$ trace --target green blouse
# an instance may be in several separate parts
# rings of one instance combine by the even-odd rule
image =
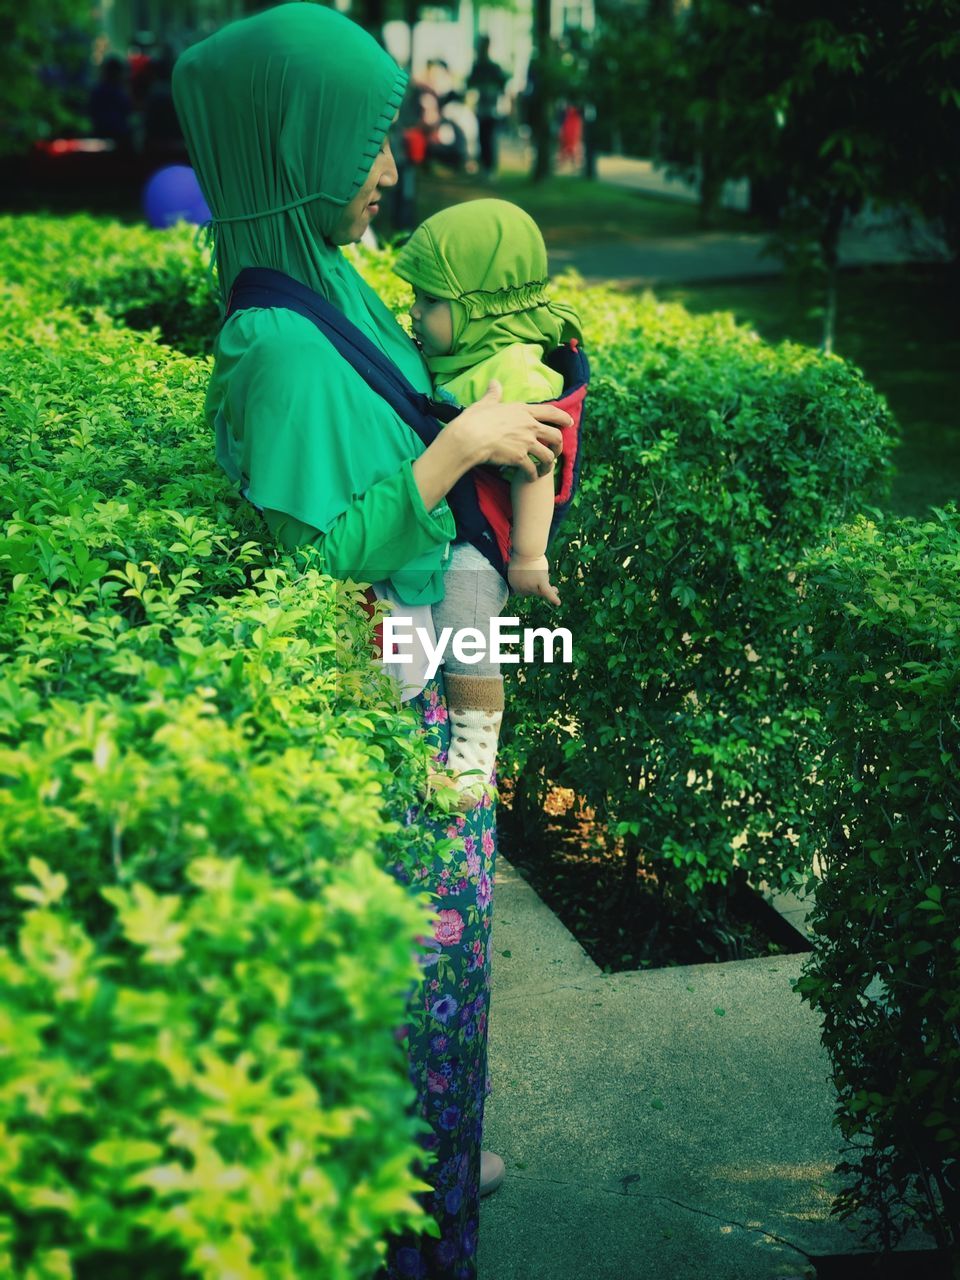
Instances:
[[[449,510],[444,502],[431,513],[426,510],[413,478],[411,464],[405,463],[398,472],[373,485],[338,517],[327,533],[321,533],[309,524],[272,509],[264,509],[266,524],[280,545],[288,550],[310,543],[323,551],[328,570],[333,576],[373,582],[395,575],[400,568],[431,550],[436,544],[454,540],[456,533]]]
[[[428,513],[413,478],[412,461],[424,448],[412,430],[333,349],[310,321],[292,311],[274,308],[241,311],[226,323],[217,341],[215,367],[207,397],[207,410],[215,436],[217,461],[253,503],[262,509],[269,529],[286,549],[310,542],[323,550],[327,570],[335,576],[365,581],[390,580],[401,599],[410,604],[433,603],[443,598],[442,572],[448,543],[456,537],[455,519],[445,499]],[[335,508],[317,499],[330,491],[332,476],[349,497]],[[250,429],[251,413],[258,424],[270,422],[271,430]],[[363,469],[366,481],[362,489],[350,479]]]
[[[291,2],[229,24],[184,51],[173,70],[173,97],[197,177],[211,211],[216,258],[224,301],[238,273],[247,266],[274,267],[318,292],[364,332],[420,391],[429,391],[429,375],[419,354],[387,308],[334,243],[344,208],[360,190],[382,147],[403,96],[407,77],[373,38],[345,16],[323,5]],[[205,410],[215,433],[217,460],[246,496],[267,512],[283,540],[321,541],[330,571],[370,581],[388,579],[397,596],[408,604],[433,604],[443,596],[443,565],[455,524],[445,500],[428,514],[415,489],[410,464],[424,449],[414,432],[377,396],[308,319],[280,307],[240,311],[226,322],[218,337]]]

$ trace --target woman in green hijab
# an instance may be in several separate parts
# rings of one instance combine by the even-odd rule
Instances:
[[[554,460],[568,416],[548,406],[501,404],[497,387],[448,425],[429,448],[335,351],[313,323],[293,311],[273,307],[238,310],[218,334],[206,406],[220,464],[263,514],[273,535],[287,548],[310,541],[321,548],[330,573],[376,584],[379,594],[426,610],[443,595],[443,564],[457,529],[444,496],[471,467],[485,462],[519,466],[531,475]],[[339,246],[360,239],[397,175],[387,139],[407,78],[371,37],[339,13],[318,4],[292,2],[232,24],[184,52],[172,75],[175,104],[201,188],[212,212],[215,255],[224,300],[242,267],[270,267],[285,273],[330,301],[393,361],[419,391],[430,392],[430,378],[419,353],[385,306],[341,254]],[[426,1203],[440,1225],[440,1237],[393,1243],[388,1274],[469,1280],[476,1272],[481,1129],[485,1096],[490,914],[495,852],[495,809],[487,802],[456,822],[460,853],[433,868],[433,879],[416,887],[433,889],[441,909],[427,962],[434,977],[421,992],[422,1016],[410,1019],[410,1065],[422,1112],[432,1127],[424,1145],[437,1156],[427,1175],[435,1190]],[[442,685],[430,681],[413,702],[445,753],[448,738]]]
[[[182,54],[174,70],[174,98],[197,175],[213,216],[215,254],[224,300],[241,268],[258,265],[282,271],[326,297],[388,355],[418,390],[430,391],[429,375],[418,352],[391,313],[342,255],[338,246],[360,239],[397,176],[386,135],[405,90],[406,76],[372,38],[347,19],[312,3],[291,3],[230,25]],[[525,463],[528,453],[548,464],[560,435],[548,424],[565,420],[550,411],[486,400],[451,424],[426,451],[414,433],[331,348],[311,323],[290,310],[250,309],[229,319],[219,336],[207,403],[220,464],[264,514],[272,531],[288,547],[322,537],[329,571],[367,581],[391,580],[407,603],[432,603],[442,597],[442,561],[456,529],[444,496],[465,471],[484,461]]]

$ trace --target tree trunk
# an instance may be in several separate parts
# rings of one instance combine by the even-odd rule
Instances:
[[[837,273],[835,262],[828,265],[826,277],[821,349],[826,354],[832,354],[834,347],[836,312]]]
[[[826,354],[833,354],[836,320],[838,256],[839,236],[845,208],[842,201],[836,201],[830,207],[821,233],[820,244],[826,273],[824,310],[821,349]]]
[[[629,911],[634,908],[637,900],[637,882],[641,845],[638,837],[629,835],[624,838],[624,849],[625,855],[622,876],[617,896],[616,906],[618,910]]]
[[[552,104],[549,93],[549,73],[546,65],[550,47],[551,0],[535,0],[533,37],[534,41],[534,82],[530,105],[530,121],[534,150],[534,162],[531,177],[538,182],[550,176],[552,166],[552,135],[551,120]]]
[[[721,199],[724,181],[724,176],[715,158],[715,154],[708,137],[704,142],[700,158],[699,225],[703,228],[711,228],[716,225]]]
[[[386,0],[360,0],[357,10],[357,19],[360,25],[382,44],[383,40],[383,29],[386,19]]]
[[[409,51],[405,70],[412,74],[413,69],[414,41],[415,28],[419,17],[420,0],[404,0],[404,17],[409,29]]]
[[[597,175],[596,126],[597,112],[595,106],[591,103],[587,103],[584,109],[583,144],[583,177],[590,179],[595,179]]]

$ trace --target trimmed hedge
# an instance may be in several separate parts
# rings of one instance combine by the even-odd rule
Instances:
[[[26,288],[32,297],[50,307],[75,306],[85,318],[100,310],[132,329],[156,330],[160,339],[188,354],[210,353],[219,318],[215,281],[209,274],[204,256],[195,248],[196,230],[183,225],[159,234],[141,226],[124,226],[107,219],[82,214],[58,220],[43,216],[0,217],[0,261],[4,263],[6,281]]]
[[[510,702],[501,764],[521,774],[521,803],[549,781],[570,786],[605,817],[626,849],[626,892],[631,891],[639,858],[656,865],[661,881],[687,897],[745,875],[783,885],[804,874],[812,857],[808,778],[821,748],[815,706],[791,678],[802,666],[803,637],[793,565],[830,528],[885,494],[896,431],[884,402],[849,364],[787,343],[773,349],[726,314],[693,318],[681,308],[583,286],[569,276],[556,289],[581,308],[598,376],[590,395],[582,496],[553,552],[565,604],[550,620],[571,629],[577,642],[572,667],[530,668],[524,673],[525,697]],[[197,323],[176,291],[200,270],[199,258],[180,230],[159,248],[149,232],[122,232],[124,254],[148,238],[139,259],[156,267],[154,305],[177,317],[183,336],[166,331],[166,340],[187,342]],[[409,292],[390,270],[392,255],[357,250],[358,264],[379,293],[400,310]],[[115,258],[99,282],[118,316],[144,304],[140,277],[127,278]],[[542,610],[522,601],[517,612],[542,621]]]
[[[824,746],[818,701],[803,678],[807,638],[796,563],[834,526],[886,491],[895,429],[885,404],[853,367],[790,343],[771,348],[726,316],[688,317],[678,309],[646,302],[636,313],[648,324],[644,340],[610,359],[619,376],[598,378],[590,398],[580,499],[553,551],[563,605],[554,616],[573,633],[573,663],[526,667],[521,708],[513,712],[512,754],[524,793],[556,782],[583,796],[621,842],[626,899],[636,891],[638,864],[654,869],[661,889],[692,905],[706,897],[723,925],[724,887],[748,877],[782,887],[807,874],[817,842],[808,779]],[[523,603],[516,612],[542,620],[542,611]]]
[[[953,505],[927,521],[862,519],[838,532],[806,562],[807,609],[815,646],[814,672],[830,746],[818,773],[822,879],[813,882],[815,949],[797,989],[823,1016],[823,1034],[838,1094],[837,1124],[850,1149],[839,1169],[845,1184],[835,1209],[845,1217],[856,1210],[873,1223],[876,1238],[888,1249],[913,1225],[960,1253],[960,516]]]
[[[379,1234],[393,1221],[419,1219],[409,1167],[415,1151],[404,1115],[409,1093],[402,1050],[389,1033],[398,1013],[397,983],[416,981],[409,939],[422,915],[400,888],[388,886],[368,855],[360,854],[331,870],[321,898],[305,898],[239,858],[199,857],[187,865],[182,894],[156,894],[141,880],[102,891],[112,910],[98,940],[65,904],[72,896],[67,878],[34,861],[36,881],[17,890],[33,904],[23,918],[15,951],[0,951],[0,1033],[4,1047],[0,1087],[0,1271],[6,1277],[88,1277],[92,1280],[252,1277],[320,1276],[342,1280],[371,1275],[379,1260]]]
[[[0,1007],[24,1038],[18,1069],[0,1079],[0,1110],[30,1158],[9,1176],[22,1201],[1,1198],[16,1275],[129,1265],[134,1235],[139,1271],[175,1256],[202,1276],[191,1225],[171,1233],[164,1193],[130,1193],[140,1172],[182,1159],[159,1112],[118,1111],[110,1142],[145,1142],[143,1163],[112,1147],[108,1175],[77,1137],[73,1207],[44,1204],[54,1130],[24,1112],[28,1054],[70,1001],[33,960],[54,942],[92,968],[100,996],[76,1015],[77,1038],[50,1048],[53,1079],[86,1071],[91,1040],[120,1047],[130,1035],[121,1010],[129,994],[189,992],[177,1009],[210,1031],[179,1097],[225,1162],[220,1113],[198,1084],[207,1061],[237,1061],[190,951],[158,961],[138,924],[142,903],[209,952],[227,1009],[248,991],[230,917],[264,938],[287,910],[293,938],[306,937],[338,892],[353,952],[380,974],[385,1004],[350,1003],[341,1042],[371,1051],[342,1101],[382,1117],[380,1138],[398,1157],[386,1173],[358,1133],[345,1134],[332,1164],[382,1187],[375,1208],[351,1217],[334,1274],[363,1276],[385,1226],[419,1221],[409,1203],[414,1129],[397,1105],[377,1111],[373,1080],[405,1089],[389,1026],[401,1022],[411,957],[388,937],[411,939],[426,917],[375,867],[430,854],[382,815],[411,803],[428,754],[364,657],[369,632],[352,591],[326,579],[313,552],[278,557],[215,468],[199,412],[209,364],[176,352],[205,350],[217,308],[191,232],[153,233],[94,220],[0,219],[0,259],[7,261],[7,347],[0,359],[7,406],[2,494],[0,685],[0,845],[6,894],[33,875],[33,907],[4,909],[10,996]],[[551,780],[571,786],[609,820],[629,877],[642,856],[673,893],[695,897],[744,875],[786,885],[808,874],[813,854],[828,844],[817,910],[822,936],[800,990],[825,1013],[846,1136],[866,1146],[837,1209],[874,1208],[889,1241],[898,1215],[940,1233],[956,1203],[956,813],[955,513],[930,526],[839,527],[884,495],[896,432],[884,403],[849,364],[786,344],[772,349],[727,316],[704,317],[567,280],[556,286],[581,308],[595,368],[580,501],[554,550],[565,605],[549,619],[574,631],[574,664],[525,668],[504,753],[531,794]],[[241,1123],[235,1137],[255,1175],[232,1196],[201,1202],[181,1186],[178,1218],[255,1257],[253,1275],[268,1275],[276,1240],[252,1201],[281,1183],[288,1153]],[[298,1079],[324,1096],[330,1044],[302,1062],[289,1005],[263,1003],[254,1012],[267,1080],[282,1042]],[[361,271],[398,310],[407,296],[385,255],[356,252]],[[297,1200],[288,1234],[311,1250],[336,1219],[300,1220]],[[109,1063],[83,1096],[95,1109],[113,1086]],[[135,1038],[144,1072],[163,1017]],[[541,607],[521,601],[517,613],[543,624]],[[311,973],[325,992],[330,952]],[[846,601],[870,618],[854,631]],[[373,904],[396,921],[371,927]]]
[[[0,1235],[10,1276],[177,1275],[281,1277],[297,1267],[355,1280],[376,1267],[387,1231],[430,1226],[411,1194],[424,1186],[411,1170],[422,1157],[406,1064],[396,1039],[417,979],[416,938],[431,931],[426,900],[401,888],[382,867],[417,864],[435,853],[422,827],[393,819],[415,800],[430,751],[370,657],[370,624],[357,606],[357,589],[321,574],[315,551],[284,557],[261,545],[253,511],[239,508],[213,461],[200,409],[209,368],[96,314],[86,320],[17,285],[5,293],[0,483],[0,929],[5,1057],[0,1068],[0,1120],[3,1124]],[[305,1105],[294,1132],[281,1122],[295,1096]]]
[[[58,219],[40,216],[0,216],[0,261],[4,268],[3,280],[25,288],[34,300],[52,308],[75,307],[83,318],[93,318],[100,311],[131,329],[153,332],[160,341],[188,355],[210,354],[221,317],[216,271],[211,271],[209,249],[199,246],[196,229],[183,225],[161,232],[87,215]],[[372,281],[383,300],[396,309],[406,305],[409,288],[389,270],[392,252],[377,253],[362,246],[349,246],[344,250]]]

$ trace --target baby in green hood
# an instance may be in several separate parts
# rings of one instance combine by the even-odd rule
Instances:
[[[480,399],[494,380],[501,384],[503,399],[534,403],[554,400],[563,392],[563,377],[544,363],[544,355],[571,338],[582,341],[577,313],[547,299],[547,252],[538,226],[521,208],[499,199],[480,199],[445,209],[421,223],[398,255],[394,271],[414,287],[413,328],[438,392],[465,407]],[[451,725],[451,746],[447,763],[466,804],[475,803],[484,782],[493,772],[504,698],[499,666],[486,660],[466,665],[448,652],[443,667]],[[517,470],[511,477],[512,524],[508,582],[515,594],[539,595],[555,606],[561,602],[550,580],[546,549],[554,506],[554,479],[551,471],[531,482]],[[489,636],[489,620],[500,613],[508,596],[507,584],[479,552],[468,543],[456,543],[444,576],[445,599],[433,607],[436,629],[474,628]]]

